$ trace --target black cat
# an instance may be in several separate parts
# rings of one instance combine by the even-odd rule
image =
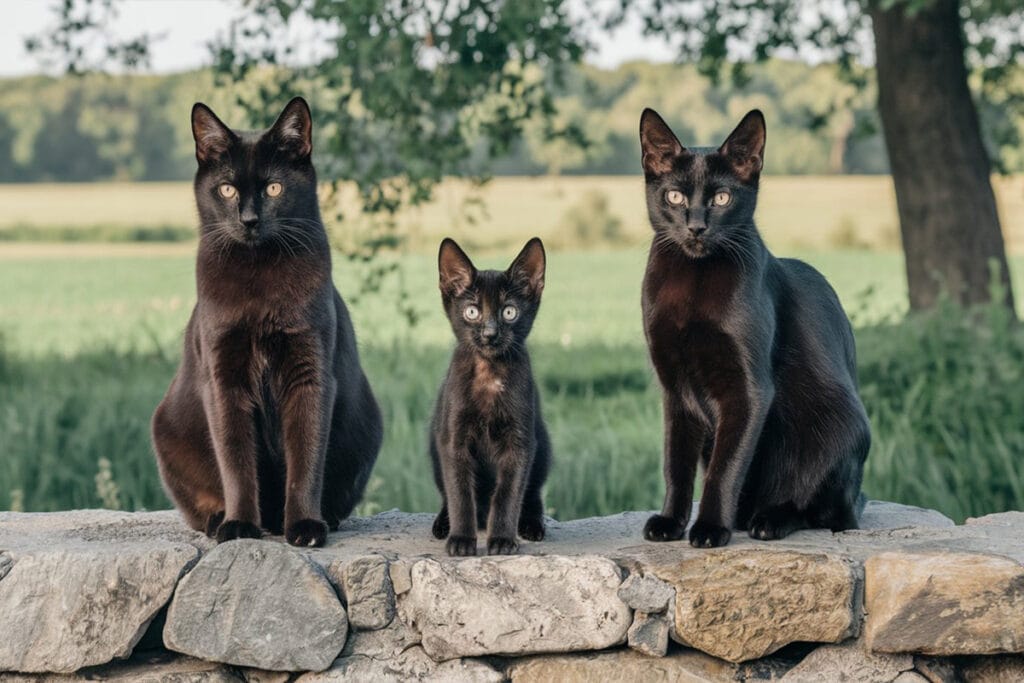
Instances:
[[[323,545],[328,530],[349,515],[362,495],[382,440],[382,418],[360,364],[348,311],[332,283],[330,250],[318,208],[316,175],[311,160],[311,115],[304,99],[292,99],[271,129],[256,133],[230,131],[204,104],[195,104],[191,115],[198,165],[194,188],[201,223],[197,265],[197,303],[187,326],[182,363],[152,421],[152,437],[164,486],[189,525],[221,540],[261,536],[261,527],[284,535],[293,545]]]
[[[651,357],[663,390],[666,496],[661,514],[649,518],[643,533],[648,540],[667,541],[681,538],[689,520],[697,462],[704,466],[704,487],[698,517],[689,533],[690,544],[703,548],[727,544],[733,528],[746,529],[754,539],[778,539],[800,528],[825,527],[835,531],[856,528],[864,497],[859,495],[863,467],[870,445],[869,423],[857,392],[854,336],[836,294],[818,271],[801,261],[773,257],[762,242],[753,220],[767,134],[761,112],[750,111],[718,149],[685,149],[656,112],[648,109],[641,116],[640,131],[649,218],[655,233],[642,286],[643,321]]]
[[[435,538],[447,538],[446,551],[451,555],[476,555],[477,529],[487,527],[487,554],[512,554],[518,550],[516,534],[529,541],[541,541],[545,533],[542,490],[550,465],[551,449],[525,343],[539,308],[545,273],[545,253],[540,239],[530,239],[507,271],[477,271],[462,249],[451,239],[443,240],[439,254],[440,286],[444,307],[457,340],[450,367],[441,388],[431,427],[430,449],[435,479],[444,501],[432,527]]]

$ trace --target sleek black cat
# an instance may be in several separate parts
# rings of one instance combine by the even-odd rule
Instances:
[[[311,161],[312,123],[307,103],[299,97],[290,102],[271,129],[254,133],[231,131],[201,102],[193,106],[192,121],[198,167],[193,187],[201,223],[196,272],[198,300],[187,327],[182,363],[152,421],[152,437],[164,486],[189,525],[222,541],[261,535],[261,528],[284,534],[290,544],[306,546],[323,544],[328,530],[350,514],[362,494],[381,445],[383,420],[360,363],[348,310],[332,284],[330,250],[318,208],[316,175]]]
[[[727,544],[735,527],[759,539],[779,539],[800,528],[825,527],[835,531],[856,528],[863,501],[860,491],[863,467],[870,445],[869,423],[857,392],[854,337],[835,292],[819,272],[799,260],[773,258],[761,240],[753,219],[767,136],[762,113],[751,110],[718,149],[685,149],[659,115],[647,108],[641,118],[640,131],[649,218],[654,232],[642,293],[643,320],[650,354],[663,390],[666,496],[661,514],[649,518],[643,533],[649,541],[681,539],[689,520],[697,462],[704,466],[704,488],[698,516],[688,535],[692,545],[706,548]]]
[[[487,554],[514,554],[518,549],[516,534],[529,541],[541,541],[545,536],[542,490],[550,465],[551,449],[525,343],[539,308],[545,273],[545,253],[540,239],[531,238],[507,271],[477,271],[462,249],[451,239],[443,240],[439,254],[440,286],[444,307],[458,342],[439,395],[431,427],[430,450],[435,479],[444,501],[433,525],[433,535],[439,539],[447,538],[446,550],[451,555],[476,555],[477,529],[487,528]]]

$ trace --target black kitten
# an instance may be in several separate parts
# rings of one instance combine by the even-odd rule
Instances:
[[[802,261],[774,258],[765,247],[753,222],[766,135],[762,113],[752,110],[718,149],[684,149],[663,120],[650,109],[643,111],[640,130],[649,217],[655,233],[643,284],[642,300],[645,331],[653,363],[663,389],[666,495],[661,515],[650,517],[643,532],[649,541],[678,540],[688,524],[697,462],[702,462],[705,479],[699,515],[690,532],[690,543],[701,548],[727,544],[733,528],[747,529],[753,538],[777,540],[802,527],[824,527],[835,531],[856,528],[863,498],[859,495],[863,466],[870,444],[869,422],[857,392],[854,335],[837,297],[822,275]]]
[[[382,440],[382,418],[360,363],[349,313],[332,283],[330,250],[318,208],[316,175],[311,160],[311,116],[304,99],[292,99],[271,129],[256,133],[235,132],[224,125],[206,105],[196,104],[191,115],[198,165],[194,187],[201,224],[197,264],[197,303],[187,326],[182,363],[152,421],[152,437],[164,486],[189,525],[221,540],[261,536],[261,527],[284,535],[292,545],[323,545],[328,528],[348,516],[363,493]]]
[[[542,491],[551,460],[550,445],[525,343],[539,308],[545,273],[545,253],[539,238],[530,239],[507,271],[477,271],[462,249],[450,238],[442,242],[439,255],[440,287],[444,306],[458,343],[441,389],[432,423],[430,449],[435,479],[444,501],[432,528],[436,539],[448,538],[446,548],[449,555],[476,555],[477,529],[486,527],[488,533],[487,554],[512,554],[518,550],[516,534],[529,541],[541,541],[545,534]]]

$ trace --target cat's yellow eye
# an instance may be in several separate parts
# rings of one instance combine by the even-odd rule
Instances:
[[[237,189],[233,185],[227,184],[221,184],[219,187],[219,192],[221,196],[227,199],[231,199],[237,197]]]
[[[273,182],[266,185],[266,194],[270,197],[276,197],[280,195],[283,189],[281,183]]]
[[[463,315],[467,321],[477,321],[480,317],[480,311],[478,307],[474,305],[469,305],[464,308]]]
[[[502,316],[503,320],[507,322],[511,322],[515,320],[518,316],[519,312],[517,308],[513,305],[506,305],[502,310]]]
[[[713,204],[716,206],[724,206],[728,204],[731,200],[731,193],[725,190],[720,190],[714,195],[713,200]]]
[[[681,191],[675,190],[669,190],[666,194],[666,199],[671,205],[687,207],[687,200],[685,196]]]

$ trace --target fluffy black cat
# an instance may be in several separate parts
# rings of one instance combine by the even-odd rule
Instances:
[[[819,272],[799,260],[774,258],[764,245],[753,220],[767,131],[762,113],[751,110],[718,149],[685,149],[659,115],[648,109],[641,116],[640,133],[649,217],[654,234],[642,290],[643,321],[651,357],[663,390],[666,496],[661,514],[649,518],[643,533],[649,541],[669,541],[681,538],[689,521],[697,463],[704,465],[704,488],[698,516],[688,535],[692,546],[711,547],[727,544],[734,528],[747,530],[754,539],[779,539],[800,528],[825,527],[835,531],[856,528],[864,499],[860,494],[863,467],[870,445],[869,423],[857,392],[855,350],[852,329],[834,291]]]
[[[311,161],[312,123],[307,103],[299,97],[290,102],[270,130],[255,133],[231,131],[201,102],[193,106],[192,121],[198,167],[193,188],[201,222],[197,266],[197,303],[187,326],[182,363],[152,421],[152,437],[164,486],[189,525],[222,541],[261,535],[261,528],[281,533],[295,546],[323,545],[328,530],[350,514],[362,494],[381,445],[383,420],[360,363],[353,328],[345,305],[332,283],[330,250],[318,208],[316,175]]]
[[[447,538],[446,551],[451,555],[476,555],[477,529],[487,528],[487,554],[512,554],[518,550],[517,534],[528,541],[541,541],[545,533],[542,489],[550,466],[551,449],[525,343],[539,308],[545,273],[545,253],[540,239],[530,239],[507,271],[478,271],[460,247],[451,239],[443,240],[439,254],[440,286],[444,307],[458,342],[441,388],[432,423],[429,448],[436,482],[444,501],[432,527],[435,538]]]

